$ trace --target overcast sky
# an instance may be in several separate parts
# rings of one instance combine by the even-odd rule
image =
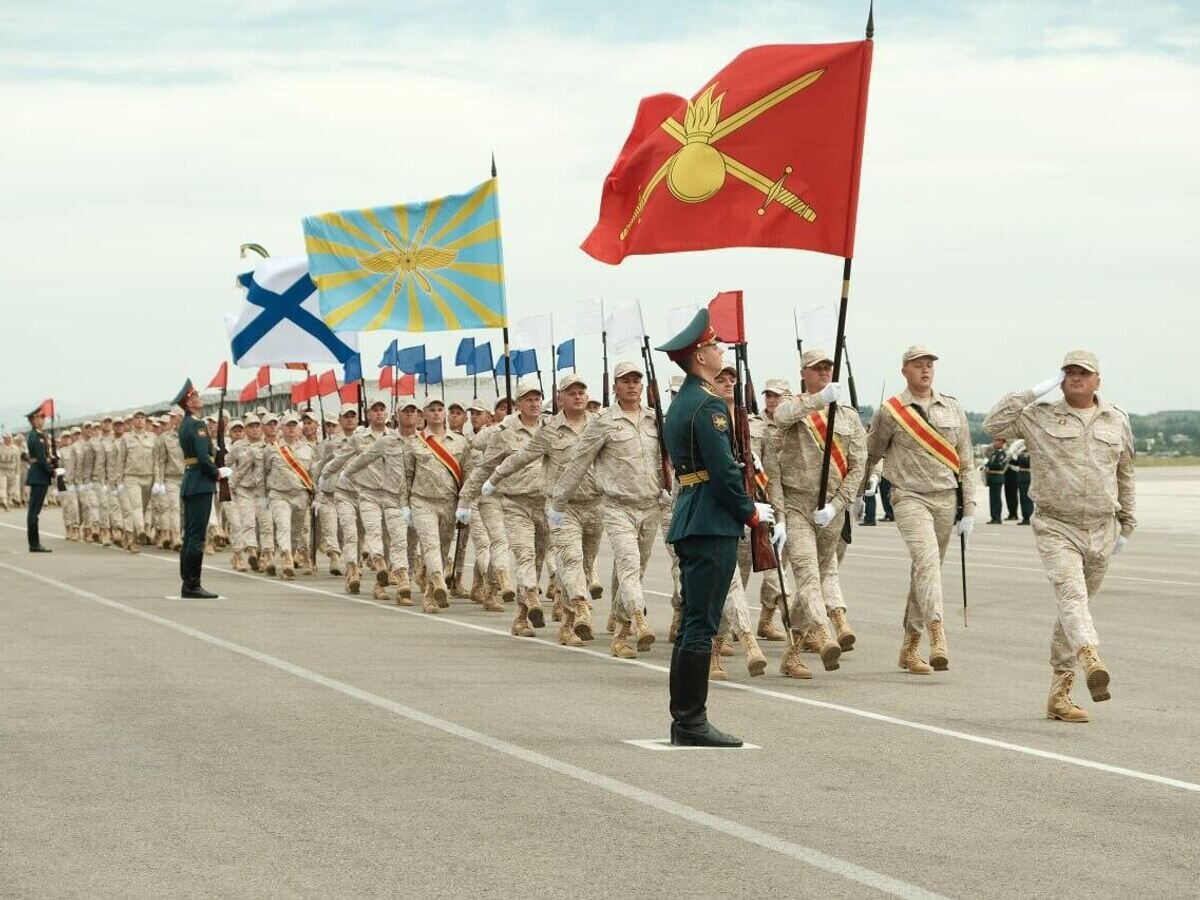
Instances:
[[[608,2],[604,4],[275,0],[186,4],[76,1],[0,5],[0,71],[3,297],[0,416],[6,422],[52,394],[64,416],[170,397],[185,376],[205,382],[229,352],[222,316],[239,308],[237,246],[255,240],[278,256],[302,253],[301,217],[331,210],[407,202],[461,191],[485,179],[493,149],[499,166],[510,318],[554,311],[558,335],[569,336],[577,301],[602,295],[610,305],[640,297],[652,340],[665,339],[668,310],[735,288],[745,290],[755,378],[796,375],[792,312],[837,301],[841,260],[792,250],[734,250],[631,258],[616,268],[596,262],[577,248],[595,221],[601,185],[632,123],[639,97],[665,90],[690,96],[739,51],[757,44],[861,39],[866,11],[844,2]],[[919,340],[942,354],[936,384],[975,411],[1054,372],[1066,350],[1082,346],[1099,353],[1107,396],[1132,412],[1193,408],[1200,399],[1194,348],[1200,326],[1195,274],[1200,200],[1200,19],[1195,3],[882,2],[878,6],[848,336],[863,402],[876,403],[883,380],[897,390],[900,350]],[[364,336],[364,362],[370,367],[394,333]],[[581,368],[598,372],[598,341],[580,340]],[[426,335],[431,354],[452,352],[459,335]],[[252,375],[234,370],[234,388]]]

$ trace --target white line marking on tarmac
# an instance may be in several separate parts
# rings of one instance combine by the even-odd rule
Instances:
[[[710,687],[748,692],[755,695],[799,704],[937,735],[993,748],[1162,785],[1200,793],[1199,784],[981,736],[856,708],[736,682],[711,682]],[[448,617],[428,615],[417,610],[377,602],[371,599],[343,594],[291,582],[275,581],[271,582],[290,589],[322,595],[336,600],[370,606],[392,613],[414,616],[423,620],[485,633],[557,651],[587,655],[610,663],[638,667],[662,673],[669,672],[668,667],[638,659],[619,659],[606,652],[580,647],[567,647],[547,639],[515,637],[508,631]],[[259,580],[263,575],[237,572],[206,564],[204,568],[222,575]],[[144,552],[136,558],[174,564],[174,558]],[[61,535],[49,534],[60,540]]]
[[[735,821],[710,814],[662,795],[574,765],[431,715],[285,660],[221,638],[178,622],[124,604],[43,575],[1,562],[0,567],[58,588],[78,598],[91,601],[264,664],[293,676],[379,708],[398,716],[524,762],[589,785],[691,823],[777,853],[802,863],[893,896],[907,898],[941,898],[937,894],[811,848],[794,843]]]

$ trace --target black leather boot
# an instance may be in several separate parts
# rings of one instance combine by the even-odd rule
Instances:
[[[678,649],[677,643],[671,671],[678,672],[672,680],[672,711],[671,744],[677,746],[693,746],[723,748],[740,748],[743,744],[742,740],[720,731],[708,722],[706,714],[710,653]]]
[[[201,584],[201,569],[204,556],[203,552],[197,553],[193,552],[181,554],[181,566],[186,567],[181,595],[183,599],[216,599],[219,595],[206,591]]]

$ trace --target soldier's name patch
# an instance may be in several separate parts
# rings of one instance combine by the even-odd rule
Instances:
[[[728,420],[726,415],[722,414],[713,414],[712,419],[713,425],[716,430],[723,432],[728,431]]]

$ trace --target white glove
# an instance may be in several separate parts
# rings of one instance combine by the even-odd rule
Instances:
[[[321,492],[330,492],[333,490],[333,486],[328,477],[323,475],[320,478],[318,482],[318,487]]]
[[[867,485],[864,491],[864,497],[875,497],[878,491],[879,479],[879,475],[872,475],[868,480]]]
[[[783,548],[786,541],[786,526],[784,522],[777,522],[773,527],[771,534],[771,541],[777,557],[781,557]]]
[[[66,471],[65,468],[59,467],[54,469],[54,477],[60,477],[64,475]]]
[[[268,497],[261,497],[256,499],[256,507],[259,509],[265,510],[269,509],[270,502]]]
[[[126,490],[125,484],[121,484],[116,487],[115,492],[117,496],[123,496]]]
[[[819,393],[820,398],[828,405],[839,402],[842,392],[842,383],[830,381]]]
[[[561,527],[565,519],[565,514],[552,507],[547,510],[547,519],[549,526],[552,530],[556,530]]]
[[[963,516],[956,524],[955,533],[968,539],[973,529],[974,521],[974,516]]]
[[[754,503],[760,524],[775,524],[775,515],[773,507],[769,503]]]
[[[753,465],[755,472],[763,472],[763,467],[761,459],[757,453],[752,451]]]
[[[77,491],[76,485],[72,484],[68,484],[67,489],[67,493],[76,493]]]
[[[672,503],[673,499],[672,494],[668,491],[664,489],[660,493],[660,502],[668,505]]]
[[[469,525],[472,517],[472,510],[468,507],[458,507],[455,516],[457,522],[463,525]]]
[[[832,523],[836,516],[836,511],[833,503],[827,503],[823,508],[814,511],[812,518],[814,523],[823,528],[828,526]]]
[[[480,492],[483,497],[489,497],[494,493],[496,489],[491,480],[487,479],[483,484]]]
[[[1121,553],[1128,542],[1128,538],[1120,534],[1117,538],[1112,550],[1112,555],[1115,556]]]
[[[107,495],[109,492],[109,488],[107,484],[102,484],[98,487],[101,494]]]
[[[352,484],[346,474],[343,472],[339,474],[336,483],[336,487],[344,491],[352,490]]]
[[[1064,371],[1059,371],[1054,375],[1040,382],[1032,387],[1031,390],[1035,397],[1040,397],[1048,393],[1061,385],[1065,377]]]
[[[311,506],[313,514],[319,514],[321,507],[320,501],[314,501]]]
[[[163,489],[161,484],[157,482],[153,482],[151,488],[151,496],[157,496],[163,493]]]
[[[226,466],[218,467],[218,480],[226,480],[231,476],[233,472],[232,468]]]
[[[413,523],[412,511],[410,506],[401,507],[401,514],[406,526],[411,527]]]

